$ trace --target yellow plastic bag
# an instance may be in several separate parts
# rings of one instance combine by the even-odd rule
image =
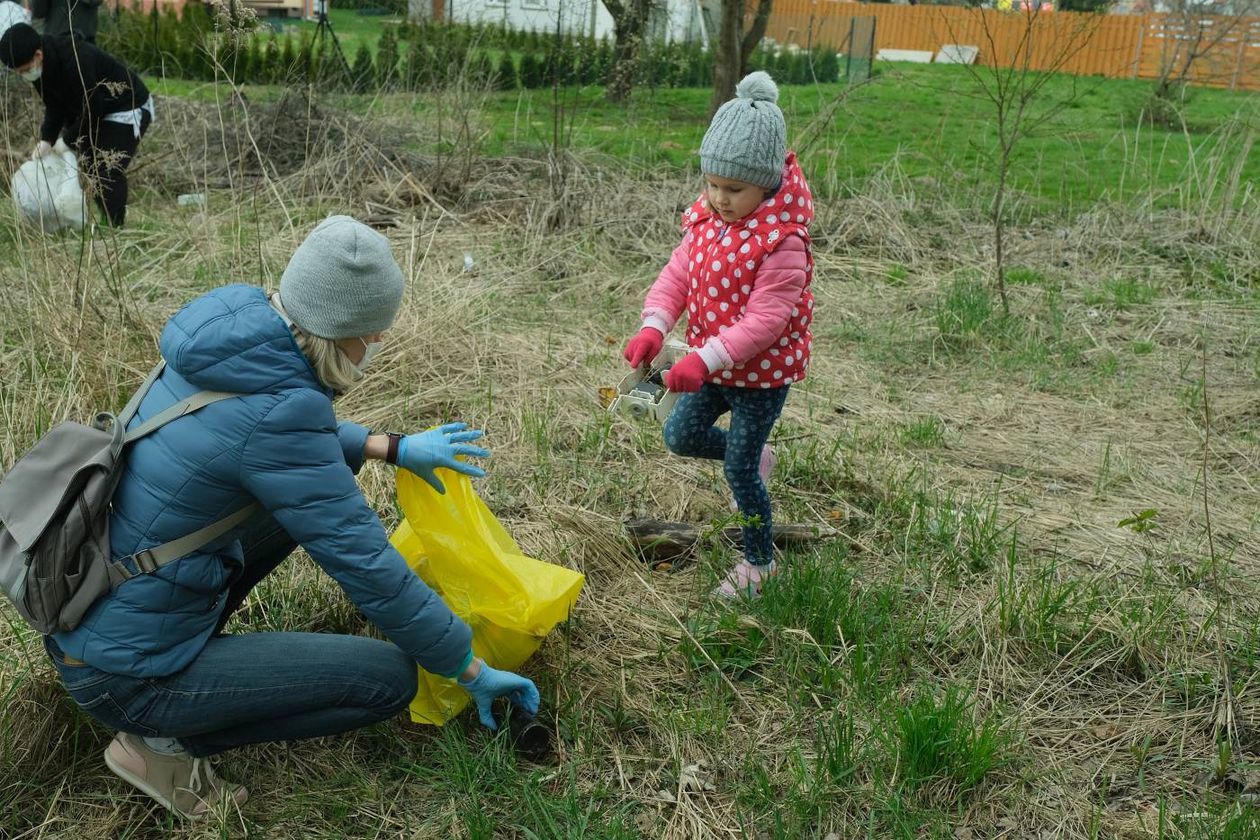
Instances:
[[[405,519],[390,539],[412,568],[472,628],[474,653],[496,669],[516,670],[538,649],[543,638],[560,622],[568,619],[585,578],[578,572],[527,557],[478,496],[467,477],[445,470],[441,476],[447,494],[441,495],[412,473],[399,469],[396,480],[397,497]],[[454,682],[419,670],[419,690],[410,707],[412,721],[440,726],[455,716],[471,701],[469,695]]]

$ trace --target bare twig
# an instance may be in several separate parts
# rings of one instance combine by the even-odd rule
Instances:
[[[1237,718],[1231,668],[1226,649],[1226,638],[1229,628],[1228,616],[1230,599],[1221,585],[1219,563],[1212,524],[1209,486],[1210,478],[1209,468],[1211,447],[1212,419],[1209,397],[1207,355],[1207,335],[1205,330],[1201,340],[1201,393],[1204,423],[1202,457],[1202,499],[1204,519],[1209,552],[1209,566],[1213,590],[1216,652],[1224,689],[1223,706],[1216,720],[1218,734],[1221,729],[1232,748],[1238,746]]]

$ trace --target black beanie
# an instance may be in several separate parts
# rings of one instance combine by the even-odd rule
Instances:
[[[0,59],[7,67],[14,69],[24,66],[32,60],[36,51],[42,48],[42,37],[33,27],[25,23],[18,23],[9,27],[0,40]]]

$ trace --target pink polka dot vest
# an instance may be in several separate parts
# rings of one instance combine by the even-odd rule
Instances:
[[[765,200],[753,213],[729,225],[710,209],[704,195],[683,214],[683,228],[693,234],[688,263],[687,340],[690,347],[702,347],[708,339],[727,330],[744,316],[751,296],[755,295],[757,274],[763,260],[790,236],[799,236],[809,245],[808,225],[813,219],[813,201],[793,152],[786,157],[782,184],[777,192]],[[778,388],[805,378],[812,345],[811,325],[814,303],[810,289],[813,271],[812,254],[808,260],[805,288],[781,335],[762,354],[710,377],[710,383],[745,388]]]

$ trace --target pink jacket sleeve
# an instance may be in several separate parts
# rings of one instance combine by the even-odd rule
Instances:
[[[800,303],[804,289],[808,264],[808,254],[805,242],[798,236],[790,236],[764,259],[757,273],[745,312],[735,324],[720,335],[709,339],[699,351],[712,372],[728,368],[753,358],[767,349],[781,336],[791,317],[792,310]]]
[[[668,335],[685,308],[687,295],[688,261],[692,235],[689,231],[673,253],[646,296],[645,306],[642,313],[643,327],[655,327],[664,335]]]

